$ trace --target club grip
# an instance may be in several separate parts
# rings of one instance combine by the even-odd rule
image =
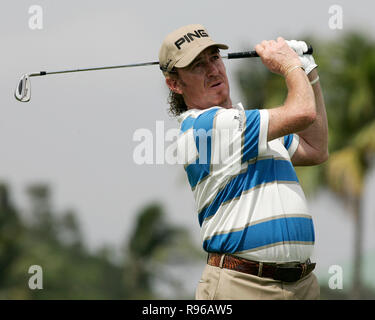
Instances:
[[[228,59],[232,59],[245,58],[259,57],[259,56],[256,51],[246,51],[244,52],[228,53]],[[313,47],[310,45],[308,45],[308,50],[303,54],[313,54]]]

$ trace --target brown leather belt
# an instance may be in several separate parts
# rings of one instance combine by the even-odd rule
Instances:
[[[238,257],[229,254],[209,253],[208,256],[207,263],[212,266],[224,268],[233,270],[257,276],[269,278],[285,282],[295,282],[311,273],[315,267],[316,263],[311,263],[309,259],[304,263],[294,262],[296,263],[265,263],[253,261]]]

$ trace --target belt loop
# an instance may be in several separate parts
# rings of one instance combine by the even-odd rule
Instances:
[[[222,268],[223,268],[223,264],[225,256],[225,254],[222,254],[220,261],[219,267]]]
[[[263,262],[259,262],[258,275],[256,276],[261,277],[262,276]]]

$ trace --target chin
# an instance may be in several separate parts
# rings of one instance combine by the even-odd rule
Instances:
[[[217,99],[216,100],[215,105],[220,106],[226,108],[231,107],[231,100],[229,96],[227,95],[221,97]]]

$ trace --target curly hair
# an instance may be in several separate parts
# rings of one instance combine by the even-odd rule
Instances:
[[[168,112],[172,117],[177,117],[188,109],[187,105],[185,103],[183,96],[180,94],[178,94],[169,89],[169,94],[168,99],[167,101],[170,106]]]
[[[169,88],[169,93],[167,101],[170,106],[168,110],[169,115],[173,117],[176,117],[188,110],[188,108],[186,104],[182,95],[177,93],[176,93],[170,89]],[[163,72],[164,76],[167,78],[172,78],[177,79],[178,75],[177,71],[173,68],[171,72]]]

